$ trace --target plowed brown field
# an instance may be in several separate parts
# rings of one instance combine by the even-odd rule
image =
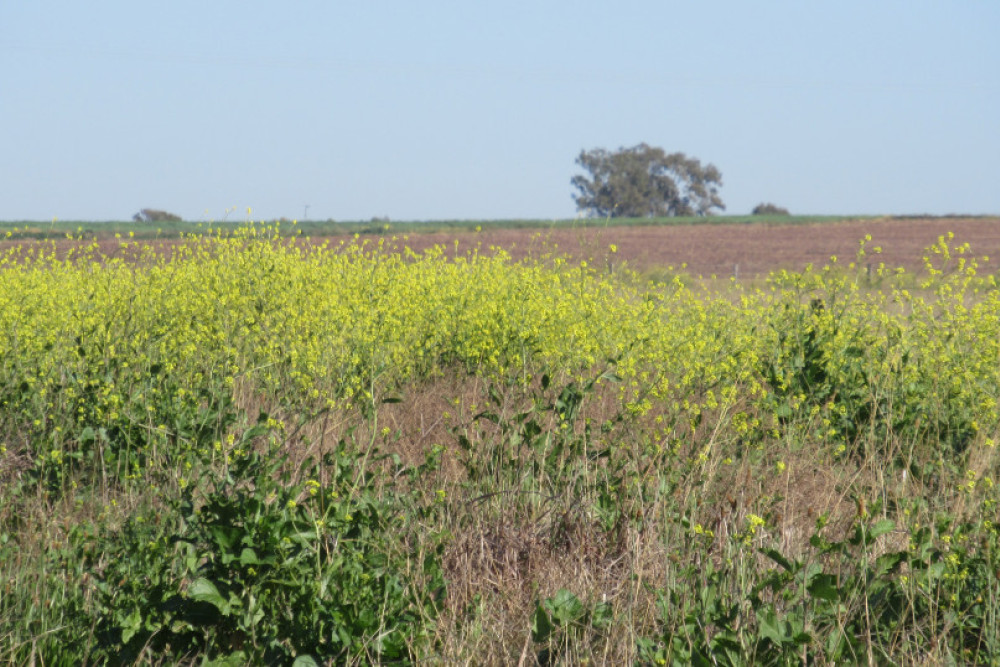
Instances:
[[[823,266],[835,255],[842,264],[855,260],[861,238],[870,235],[868,262],[875,268],[880,261],[891,267],[901,266],[911,270],[922,268],[925,249],[950,232],[955,235],[951,245],[969,243],[975,256],[997,258],[986,267],[1000,265],[1000,216],[996,217],[916,218],[889,218],[798,224],[765,223],[643,226],[609,226],[601,228],[491,229],[488,225],[480,232],[464,231],[397,234],[385,240],[389,245],[408,246],[417,252],[440,244],[450,253],[464,254],[477,247],[487,254],[500,247],[517,259],[554,253],[592,262],[596,266],[626,267],[641,272],[672,267],[691,276],[727,278],[735,274],[742,278],[760,277],[775,269],[801,270],[809,264]],[[116,240],[105,238],[98,242],[106,256],[121,255]],[[62,240],[54,242],[58,256],[79,242]],[[33,241],[0,241],[0,251],[14,245],[33,245]],[[148,241],[168,253],[176,241]],[[876,246],[883,250],[878,256],[870,251]],[[362,235],[371,244],[378,237]],[[331,236],[333,243],[346,237]]]
[[[870,234],[868,262],[916,269],[923,266],[924,249],[951,231],[955,236],[952,245],[968,242],[977,257],[988,256],[1000,263],[1000,217],[990,218],[935,218],[913,219],[892,218],[858,221],[829,222],[801,225],[757,224],[626,227],[611,226],[600,229],[555,229],[547,231],[534,229],[483,230],[477,233],[439,233],[410,235],[405,243],[416,250],[436,244],[452,249],[457,238],[461,253],[479,243],[485,250],[492,246],[504,248],[517,258],[553,250],[603,265],[609,261],[641,271],[686,264],[684,271],[691,275],[728,277],[738,271],[741,277],[758,276],[780,268],[800,270],[810,263],[820,267],[836,255],[842,264],[855,260],[861,239]],[[882,247],[880,256],[870,253],[873,247]],[[618,248],[615,254],[608,253],[612,243]]]

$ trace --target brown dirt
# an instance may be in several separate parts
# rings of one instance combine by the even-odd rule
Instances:
[[[988,218],[937,218],[915,219],[889,218],[873,220],[815,223],[803,225],[754,224],[628,227],[609,227],[601,229],[528,229],[486,230],[476,233],[451,233],[411,234],[404,243],[417,250],[439,244],[451,250],[459,239],[458,252],[463,253],[479,243],[484,250],[494,246],[506,249],[513,257],[538,256],[552,250],[606,266],[610,260],[615,267],[625,263],[634,270],[645,271],[672,266],[693,276],[731,276],[737,268],[740,276],[758,276],[776,269],[802,270],[809,264],[823,266],[835,255],[842,264],[855,260],[861,239],[870,234],[868,261],[876,268],[880,261],[891,267],[921,268],[925,248],[936,243],[940,236],[954,232],[953,245],[969,242],[975,256],[1000,256],[1000,217]],[[611,244],[617,245],[617,253],[611,255],[608,250]],[[871,254],[871,248],[882,247],[881,255]]]
[[[552,253],[589,261],[600,267],[629,268],[640,272],[670,268],[695,276],[727,278],[735,274],[742,278],[758,277],[777,269],[802,270],[809,264],[822,267],[835,255],[842,265],[855,260],[860,240],[870,233],[869,256],[863,261],[877,267],[880,261],[893,268],[900,266],[913,270],[923,267],[924,249],[936,243],[939,237],[954,232],[953,246],[968,242],[975,256],[1000,257],[1000,217],[969,218],[887,218],[793,225],[768,223],[661,226],[614,226],[580,229],[508,229],[400,234],[385,239],[388,245],[408,246],[418,252],[434,246],[443,246],[448,253],[462,255],[478,247],[487,254],[501,247],[515,259],[543,256]],[[120,256],[117,240],[100,239],[101,251],[107,256]],[[77,241],[55,241],[56,253],[61,255]],[[32,241],[2,241],[0,251],[14,245],[33,245]],[[176,241],[152,241],[167,252]],[[873,254],[871,250],[881,246],[882,254]],[[379,237],[361,236],[374,243]],[[613,243],[618,252],[609,252]]]

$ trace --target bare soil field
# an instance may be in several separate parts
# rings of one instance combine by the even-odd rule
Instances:
[[[738,270],[740,277],[760,276],[776,269],[802,270],[809,264],[822,267],[833,255],[843,264],[855,260],[860,240],[871,234],[866,262],[917,269],[923,266],[924,249],[936,243],[940,236],[954,232],[953,245],[969,242],[975,256],[1000,257],[1000,218],[893,218],[800,225],[760,224],[628,227],[611,226],[601,229],[555,229],[550,231],[508,229],[456,234],[410,234],[404,243],[415,250],[439,244],[453,250],[458,239],[458,253],[463,253],[479,244],[485,251],[494,246],[505,249],[514,257],[537,256],[553,251],[605,265],[609,262],[639,271],[654,270],[670,266],[694,276],[728,277]],[[882,247],[881,255],[871,253],[874,247]],[[618,252],[609,252],[613,243]]]
[[[967,218],[887,218],[801,224],[780,224],[773,222],[734,224],[623,226],[571,229],[485,228],[481,231],[421,232],[417,226],[411,234],[396,233],[384,239],[387,246],[407,246],[418,252],[434,246],[443,246],[449,254],[463,255],[477,248],[488,255],[501,248],[515,259],[540,258],[550,253],[587,261],[599,267],[627,268],[641,272],[671,268],[694,277],[756,278],[778,269],[801,270],[808,265],[823,266],[835,255],[842,265],[855,260],[861,238],[871,235],[866,263],[918,270],[923,266],[924,249],[936,243],[939,237],[954,232],[953,245],[969,243],[976,258],[1000,256],[1000,216]],[[106,256],[119,256],[118,241],[104,237],[98,241]],[[51,248],[53,242],[15,241],[0,241],[0,251],[15,245],[43,244]],[[80,242],[61,240],[54,242],[58,256]],[[167,252],[177,241],[160,240],[139,242],[153,244]],[[353,236],[311,237],[314,243],[354,238]],[[378,235],[360,235],[369,243],[377,243]],[[876,246],[882,249],[881,255],[871,252]]]

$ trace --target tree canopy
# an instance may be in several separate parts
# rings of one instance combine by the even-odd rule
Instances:
[[[651,217],[709,215],[716,209],[724,210],[725,206],[718,194],[722,181],[721,172],[711,164],[703,165],[696,158],[689,158],[683,153],[666,153],[663,149],[642,143],[630,148],[620,148],[613,153],[601,148],[581,152],[575,161],[590,175],[575,175],[570,182],[579,192],[574,197],[578,209],[602,217]]]
[[[757,205],[752,211],[752,215],[765,215],[786,216],[790,215],[789,210],[783,207],[778,206],[772,203],[766,202]]]
[[[133,216],[133,220],[137,222],[178,222],[182,220],[181,217],[166,211],[147,208],[143,208]]]

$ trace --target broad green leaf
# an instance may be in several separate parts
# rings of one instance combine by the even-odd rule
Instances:
[[[209,532],[215,540],[216,544],[226,549],[231,549],[240,539],[242,531],[231,526],[214,525],[209,527]]]
[[[535,642],[546,642],[554,629],[550,618],[543,605],[538,604],[532,618],[531,624],[532,640]]]
[[[255,551],[248,547],[242,550],[240,557],[240,562],[243,566],[260,564],[260,562]]]
[[[132,610],[125,618],[120,621],[122,634],[122,640],[125,644],[141,629],[142,623],[141,613],[137,610]]]
[[[872,538],[876,538],[880,536],[895,530],[895,522],[889,519],[885,519],[877,522],[871,526],[870,535]]]
[[[546,601],[547,605],[551,612],[553,618],[560,626],[567,626],[581,618],[584,614],[586,610],[577,596],[566,589],[560,589],[553,598]]]
[[[837,580],[835,576],[830,574],[817,574],[810,582],[807,589],[811,597],[815,599],[819,599],[833,602],[838,600],[840,596],[840,592],[837,586]]]
[[[891,552],[882,555],[876,559],[875,569],[878,576],[882,576],[894,572],[906,558],[907,554],[903,552]]]
[[[228,614],[229,610],[229,604],[222,596],[214,583],[205,578],[198,578],[191,583],[188,588],[188,593],[189,597],[197,601],[206,602],[213,605],[223,614]]]
[[[779,646],[787,642],[789,639],[785,630],[773,607],[769,606],[766,610],[757,614],[760,633],[761,636],[770,640]]]

